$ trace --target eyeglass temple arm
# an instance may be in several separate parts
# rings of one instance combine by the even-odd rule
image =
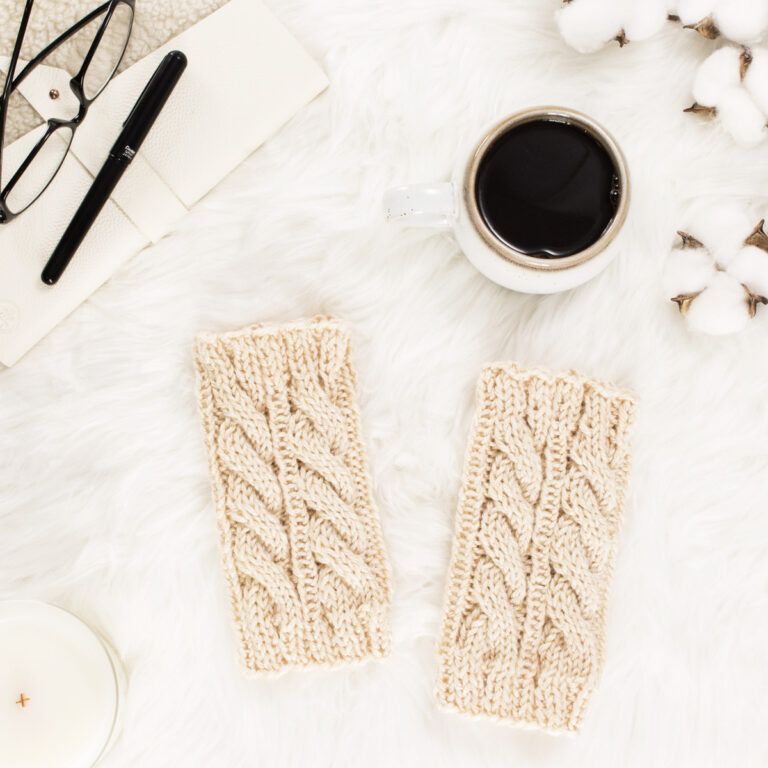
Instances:
[[[104,12],[111,5],[111,0],[107,1],[86,15],[56,38],[38,53],[34,58],[30,60],[13,80],[12,84],[11,91],[16,89],[32,70],[54,50],[63,43]]]
[[[20,24],[19,29],[6,76],[2,94],[0,98],[0,174],[2,167],[2,159],[8,102],[10,94],[17,89],[30,72],[55,49],[86,26],[103,13],[113,4],[115,0],[108,0],[93,10],[57,37],[28,62],[20,72],[14,78],[15,71],[34,2],[34,0],[27,0]]]
[[[27,0],[20,24],[19,29],[6,76],[2,94],[0,98],[0,172],[2,167],[2,152],[4,141],[8,102],[10,94],[17,89],[30,72],[55,49],[108,9],[113,0],[108,0],[89,13],[57,37],[24,66],[18,75],[14,76],[32,9],[35,0]]]
[[[13,89],[13,78],[31,13],[34,0],[27,0],[19,27],[19,31],[14,46],[5,79],[2,95],[0,98],[0,179],[2,171],[2,150],[4,141],[8,99]]]

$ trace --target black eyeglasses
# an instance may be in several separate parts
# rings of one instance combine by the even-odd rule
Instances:
[[[69,150],[75,132],[86,116],[89,107],[100,94],[114,75],[124,54],[132,28],[135,0],[109,0],[85,16],[54,40],[24,66],[19,73],[15,72],[34,1],[27,0],[0,98],[0,224],[10,221],[31,206],[47,188],[58,172]],[[8,106],[11,95],[31,72],[64,43],[93,22],[100,20],[77,74],[70,81],[70,88],[78,103],[77,113],[71,119],[49,118],[24,138],[30,151],[17,153],[11,159],[3,150]]]

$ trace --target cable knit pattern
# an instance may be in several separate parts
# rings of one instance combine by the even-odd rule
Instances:
[[[362,439],[349,337],[336,320],[320,318],[284,326],[256,326],[223,335],[202,334],[195,347],[200,407],[217,510],[222,552],[243,665],[252,672],[270,672],[313,664],[329,665],[385,656],[389,650],[390,573],[372,495]]]
[[[445,603],[436,694],[442,705],[468,715],[487,715],[508,722],[556,731],[577,731],[602,665],[606,602],[629,471],[629,432],[635,406],[631,396],[605,384],[573,374],[558,374],[497,364],[486,367],[478,385],[476,418],[466,460]]]

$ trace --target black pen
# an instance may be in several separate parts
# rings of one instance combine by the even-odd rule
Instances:
[[[110,151],[106,160],[42,272],[41,280],[51,286],[58,281],[87,234],[152,127],[181,76],[187,64],[186,56],[181,51],[171,51],[165,56],[145,87],[123,125],[121,133]]]

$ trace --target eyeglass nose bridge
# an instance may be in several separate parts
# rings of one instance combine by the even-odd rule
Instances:
[[[0,186],[0,224],[7,223],[25,210],[40,197],[58,172],[69,149],[75,130],[85,119],[89,106],[97,99],[116,72],[124,56],[132,30],[135,4],[135,0],[108,0],[82,18],[51,42],[19,71],[18,67],[19,55],[28,24],[34,0],[27,0],[12,55],[6,70],[8,74],[0,98],[0,175],[2,171],[5,125],[9,96],[17,90],[23,81],[32,76],[49,55],[90,23],[103,16],[78,73],[65,83],[48,83],[46,90],[49,95],[56,91],[59,97],[48,100],[48,131],[64,126],[72,130],[64,155],[51,176],[30,203],[16,212],[7,204],[14,176],[18,176],[18,169],[4,189]],[[86,91],[85,83],[92,63],[117,10],[127,8],[127,15],[123,15],[124,28],[117,32],[123,34],[122,43],[103,80],[90,97]],[[63,93],[72,93],[79,104],[74,117],[66,99],[60,98]],[[22,169],[29,166],[29,157],[18,167]],[[51,67],[41,71],[55,72],[60,70]],[[55,101],[55,110],[49,110]]]

